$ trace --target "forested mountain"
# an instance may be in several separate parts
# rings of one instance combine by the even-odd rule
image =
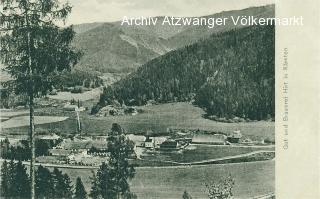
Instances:
[[[223,18],[225,17],[231,20],[227,20],[225,25],[221,26],[216,26],[213,28],[207,28],[207,26],[188,26],[182,31],[169,38],[168,39],[168,45],[174,49],[188,45],[194,43],[200,39],[204,39],[215,33],[223,32],[238,28],[245,27],[240,25],[236,26],[232,23],[231,16],[235,17],[240,16],[250,16],[266,18],[269,17],[274,17],[275,13],[274,5],[268,5],[266,6],[256,7],[252,7],[240,10],[226,11],[221,12],[213,15],[206,16],[206,18]]]
[[[90,70],[102,72],[131,72],[152,59],[163,55],[168,52],[193,43],[201,39],[207,38],[212,34],[226,31],[237,28],[231,21],[224,26],[217,26],[211,29],[206,26],[176,26],[162,25],[163,17],[157,17],[158,21],[156,25],[145,26],[122,26],[120,21],[109,23],[95,23],[76,25],[74,27],[75,31],[78,33],[73,43],[75,47],[82,50],[85,53],[76,68],[84,70]],[[226,11],[205,17],[215,17],[245,16],[274,17],[274,5],[267,5],[269,6],[253,7],[241,10]]]
[[[74,46],[83,51],[84,55],[80,61],[76,68],[84,70],[92,70],[102,72],[128,72],[132,71],[142,64],[151,59],[159,56],[171,50],[163,44],[164,39],[150,33],[142,29],[133,27],[125,27],[118,24],[110,23],[103,23],[103,24],[84,32],[78,34],[74,41]]]
[[[185,101],[194,100],[194,103],[207,110],[208,114],[213,114],[222,117],[231,117],[236,116],[253,119],[263,119],[274,114],[274,26],[251,26],[222,33],[214,34],[208,38],[193,44],[168,53],[160,57],[154,59],[140,67],[136,72],[132,73],[126,78],[118,82],[111,88],[106,89],[100,100],[100,104],[104,104],[113,97],[126,104],[141,105],[146,104],[148,100],[154,100],[161,103],[175,101]]]

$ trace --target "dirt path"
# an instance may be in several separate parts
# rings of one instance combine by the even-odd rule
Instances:
[[[183,168],[187,166],[203,166],[208,164],[212,164],[217,161],[227,160],[237,158],[247,157],[248,156],[260,153],[269,152],[274,152],[276,151],[266,150],[262,150],[260,151],[256,151],[244,154],[237,155],[233,156],[229,156],[221,158],[218,158],[200,161],[193,162],[187,163],[182,163],[171,161],[163,161],[165,162],[177,164],[177,166],[153,166],[155,167],[150,166],[140,167],[136,167],[136,169],[153,168]],[[97,169],[100,167],[98,166],[85,166],[75,165],[59,164],[41,163],[37,163],[34,165],[38,166],[41,165],[47,167],[67,168],[80,169]],[[23,161],[21,162],[25,165],[29,165],[31,163],[28,161]],[[1,164],[4,160],[5,159],[0,159]],[[249,162],[240,162],[240,163],[237,164],[243,163],[251,163]],[[236,164],[238,163],[228,163],[231,164]],[[19,162],[16,159],[15,162]],[[270,161],[272,160],[268,160],[266,161]]]

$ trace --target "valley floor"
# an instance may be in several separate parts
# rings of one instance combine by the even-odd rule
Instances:
[[[229,146],[195,145],[191,144],[182,153],[158,154],[149,160],[157,159],[163,161],[175,161],[176,166],[154,165],[143,164],[136,168],[136,175],[131,181],[131,190],[141,199],[160,198],[181,198],[185,189],[195,198],[207,198],[204,184],[218,181],[230,175],[235,179],[234,194],[235,198],[244,199],[275,192],[275,159],[265,161],[261,159],[260,161],[244,162],[221,164],[216,164],[212,161],[222,161],[232,157],[237,158],[258,153],[257,151],[274,152],[274,145],[264,146],[247,146],[243,145]],[[82,133],[89,135],[105,135],[111,127],[112,123],[118,123],[129,133],[144,134],[150,130],[156,133],[168,133],[168,128],[179,129],[205,130],[227,134],[236,130],[240,130],[244,138],[259,141],[269,138],[274,140],[275,132],[274,122],[261,121],[257,122],[231,123],[223,123],[210,120],[204,118],[205,111],[188,103],[181,102],[137,107],[143,111],[135,116],[130,115],[99,117],[88,114],[90,110],[79,113],[82,126]],[[63,111],[62,103],[57,107],[48,107],[36,109],[37,118],[43,118],[36,121],[36,128],[50,132],[54,131],[66,136],[77,133],[76,117],[74,112]],[[12,138],[27,137],[28,128],[26,111],[22,110],[13,113],[7,113],[9,119],[2,123],[8,126],[2,130],[1,137],[8,136]],[[87,191],[90,192],[91,186],[91,178],[96,170],[97,166],[59,165],[46,165],[51,169],[56,166],[69,175],[74,183],[78,176],[81,177]],[[207,165],[193,165],[194,162]],[[20,122],[22,117],[24,122]]]

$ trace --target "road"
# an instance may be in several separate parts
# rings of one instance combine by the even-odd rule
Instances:
[[[165,161],[170,163],[179,164],[176,166],[156,166],[152,167],[150,166],[140,167],[136,167],[136,169],[155,168],[183,168],[187,166],[203,166],[207,164],[212,164],[217,161],[227,160],[236,158],[240,158],[245,157],[256,154],[266,152],[274,152],[276,151],[268,150],[263,150],[259,151],[256,151],[244,154],[237,155],[233,156],[229,156],[221,158],[210,159],[206,160],[193,162],[187,163],[182,163],[171,161]],[[98,166],[87,166],[73,165],[61,164],[41,163],[35,163],[36,166],[43,165],[41,166],[48,167],[66,168],[81,169],[97,169],[100,167]],[[22,161],[22,164],[27,165],[31,164],[30,163],[29,161]],[[1,165],[4,160],[5,159],[0,159]],[[16,159],[15,162],[19,162]],[[234,164],[238,164],[236,163],[231,163]],[[266,160],[269,161],[271,160]]]

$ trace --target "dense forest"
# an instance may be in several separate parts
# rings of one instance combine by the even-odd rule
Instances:
[[[61,74],[54,79],[56,88],[61,89],[68,87],[83,86],[87,88],[94,88],[103,85],[103,81],[100,77],[99,79],[99,74],[100,73],[89,71],[74,70],[69,72],[69,71],[62,74]]]
[[[252,26],[244,28],[230,31],[213,35],[209,38],[196,43],[171,52],[163,56],[154,59],[144,65],[126,78],[118,82],[111,88],[106,88],[100,99],[100,104],[104,104],[111,99],[116,99],[121,103],[123,102],[128,105],[142,105],[151,100],[161,103],[177,101],[192,101],[197,105],[205,109],[209,115],[214,115],[228,118],[237,116],[239,117],[259,120],[274,116],[274,30],[274,26]]]

